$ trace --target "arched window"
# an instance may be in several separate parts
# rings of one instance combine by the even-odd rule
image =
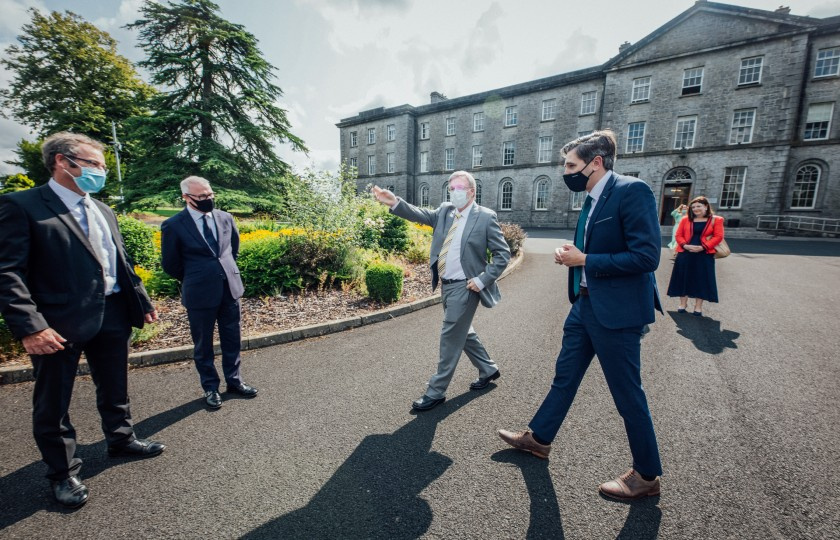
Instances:
[[[537,180],[535,185],[534,194],[534,210],[548,210],[549,179],[544,177]]]
[[[804,165],[797,170],[794,183],[792,196],[791,209],[811,209],[815,207],[816,195],[818,190],[821,171],[820,168],[814,165]]]
[[[449,186],[448,180],[442,187],[442,201],[447,202],[451,202],[451,199],[449,189],[448,190]]]
[[[420,190],[420,207],[427,207],[430,205],[429,196],[429,186],[426,184],[422,184]]]
[[[681,168],[679,169],[675,169],[668,173],[665,179],[667,181],[692,180],[693,178],[690,171],[686,169]]]
[[[502,182],[499,192],[500,196],[499,210],[511,210],[512,208],[513,186],[513,182],[509,180],[506,180]]]
[[[482,186],[480,182],[476,179],[476,187],[475,198],[475,202],[480,205],[481,204],[482,190]]]

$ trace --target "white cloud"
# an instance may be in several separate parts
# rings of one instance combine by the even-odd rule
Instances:
[[[27,10],[34,8],[43,12],[48,12],[42,0],[0,0],[0,13],[2,13],[2,17],[0,17],[0,35],[17,36],[20,32],[22,26],[30,21],[31,17]]]

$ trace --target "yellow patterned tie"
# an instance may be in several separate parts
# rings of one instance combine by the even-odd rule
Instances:
[[[446,266],[446,258],[449,248],[454,237],[461,214],[456,212],[454,218],[453,222],[448,232],[443,245],[439,254],[437,265],[438,265],[438,275],[442,280]]]

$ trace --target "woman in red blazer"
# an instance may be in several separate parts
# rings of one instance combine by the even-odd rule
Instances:
[[[715,248],[724,238],[723,218],[715,216],[707,199],[702,195],[693,199],[689,204],[690,213],[680,221],[676,232],[677,256],[667,293],[669,297],[680,297],[679,313],[687,312],[688,297],[695,298],[694,315],[701,316],[703,300],[717,303],[718,299],[714,263]]]

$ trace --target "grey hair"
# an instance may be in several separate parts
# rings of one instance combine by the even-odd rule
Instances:
[[[470,185],[471,189],[476,190],[476,181],[473,175],[466,171],[460,170],[462,171],[456,171],[449,176],[448,182],[451,182],[454,178],[463,177],[467,179]]]
[[[612,130],[607,129],[605,130],[595,131],[567,143],[561,150],[561,154],[564,159],[571,150],[576,150],[578,157],[585,163],[589,163],[597,156],[601,156],[603,160],[603,165],[606,170],[613,170],[616,153],[616,141],[615,136]]]
[[[55,158],[56,154],[71,155],[78,153],[80,145],[88,145],[95,148],[100,151],[104,150],[103,144],[83,134],[68,132],[58,132],[47,137],[42,144],[42,154],[43,162],[48,171],[52,174],[55,167]]]
[[[182,194],[188,194],[190,185],[197,184],[203,187],[211,188],[209,181],[204,178],[197,176],[190,176],[181,181],[180,185]]]

